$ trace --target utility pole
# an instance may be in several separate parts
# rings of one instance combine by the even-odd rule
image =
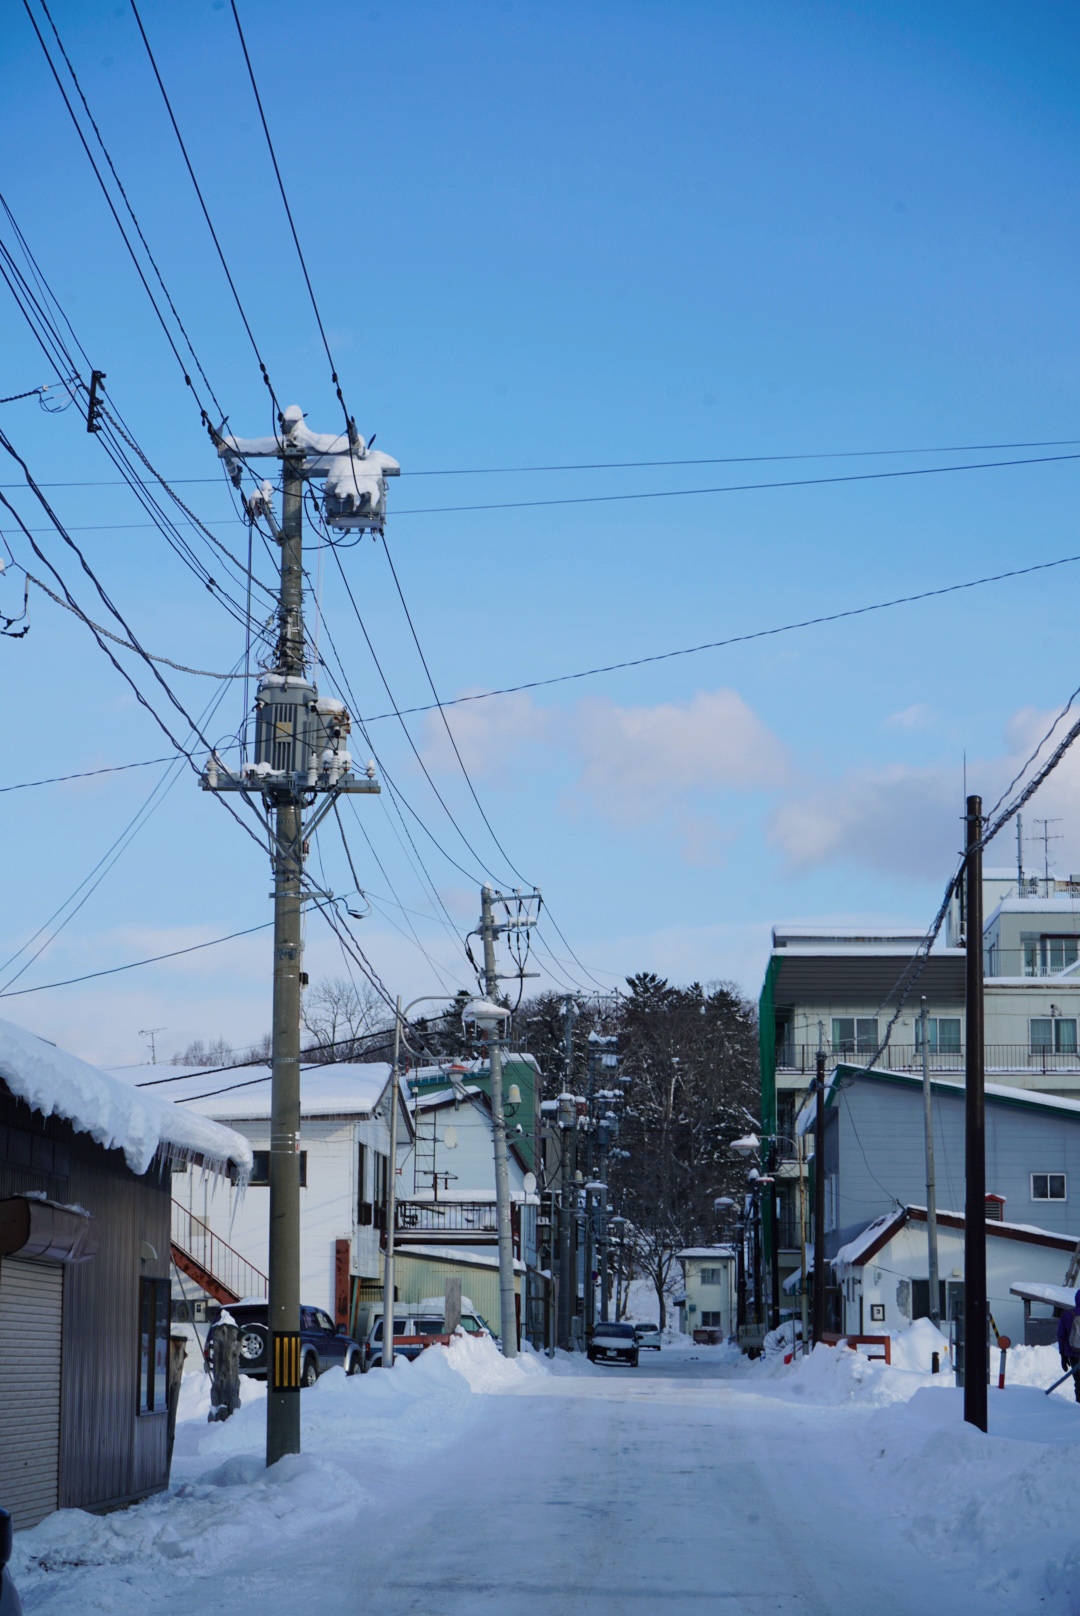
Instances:
[[[261,675],[257,692],[255,760],[232,772],[212,753],[199,783],[206,791],[237,791],[260,802],[273,821],[271,859],[274,878],[274,935],[269,1225],[269,1382],[267,1400],[267,1465],[300,1450],[300,1062],[302,963],[306,841],[342,793],[373,793],[379,790],[371,763],[364,778],[355,778],[346,744],[352,721],[343,703],[320,695],[308,677],[303,612],[302,506],[305,480],[323,480],[326,518],[334,526],[382,532],[385,514],[386,476],[398,474],[396,461],[368,449],[351,424],[348,436],[316,434],[305,427],[302,410],[292,405],[279,416],[279,434],[261,439],[218,438],[218,452],[238,489],[247,459],[266,456],[282,461],[281,524],[274,520],[269,482],[246,501],[249,518],[265,517],[281,550],[277,641],[273,667]],[[303,805],[321,794],[324,800],[303,826]]]
[[[565,1350],[573,1349],[573,1320],[576,1310],[576,1241],[577,1190],[576,1186],[578,1118],[576,1101],[573,1092],[573,1024],[578,1012],[572,996],[567,995],[564,1001],[564,1089],[559,1098],[559,1122],[562,1139],[562,1152],[559,1240],[559,1341]]]
[[[498,985],[500,978],[496,965],[495,943],[498,933],[511,930],[526,930],[537,922],[528,907],[532,901],[539,905],[540,895],[534,892],[526,896],[516,893],[509,899],[485,885],[481,891],[481,914],[480,929],[484,954],[484,978],[487,1000],[497,1019],[475,1013],[473,1019],[488,1029],[498,1245],[502,1348],[505,1358],[515,1358],[518,1352],[518,1334],[515,1289],[512,1218],[510,1197],[507,1140],[502,1080],[503,1070],[503,1041],[497,1021],[509,1019],[509,1012],[498,1007]],[[495,903],[518,906],[518,918],[497,923],[494,914]],[[520,979],[524,972],[513,973],[514,980]]]
[[[826,1296],[824,1240],[825,1228],[825,1170],[824,1149],[825,1127],[825,1076],[826,1058],[824,1048],[819,1048],[816,1059],[815,1151],[814,1156],[815,1181],[814,1186],[814,1249],[812,1331],[815,1345],[821,1341],[825,1332]]]
[[[384,1259],[383,1310],[383,1335],[382,1358],[384,1367],[392,1368],[394,1361],[394,1317],[396,1300],[394,1267],[396,1226],[396,1190],[399,1090],[400,1081],[399,1066],[402,1019],[401,998],[399,994],[396,1003],[394,1041],[391,1080],[391,1107],[389,1123],[389,1164],[386,1218],[386,1246]]]
[[[772,1181],[767,1187],[769,1196],[770,1216],[768,1233],[770,1244],[770,1329],[779,1329],[780,1319],[779,1241],[780,1227],[780,1217],[779,1196],[775,1180],[775,1172],[779,1159],[779,1146],[774,1136],[770,1153],[769,1176]]]
[[[930,1082],[927,1001],[924,995],[921,1000],[920,1022],[921,1026],[925,1139],[927,1210],[928,1278],[929,1291],[928,1314],[935,1327],[940,1327],[940,1299],[936,1210],[936,1195],[931,1086]]]
[[[987,1263],[986,1247],[983,952],[982,835],[982,800],[977,794],[967,797],[966,832],[966,1043],[965,1164],[966,1186],[965,1229],[964,1358],[964,1420],[985,1432],[988,1424],[988,1403],[986,1357],[988,1332]]]
[[[809,1338],[809,1299],[807,1289],[807,1237],[806,1192],[805,1143],[802,1133],[796,1130],[796,1152],[799,1177],[799,1210],[801,1271],[800,1280],[800,1296],[802,1343],[802,1349],[804,1356],[807,1351]]]

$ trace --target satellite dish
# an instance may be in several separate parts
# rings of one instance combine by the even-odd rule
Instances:
[[[456,1128],[452,1126],[445,1127],[443,1138],[443,1143],[446,1148],[451,1150],[457,1147],[458,1143],[458,1136]]]
[[[531,1171],[526,1173],[523,1181],[523,1185],[525,1193],[530,1195],[535,1193],[537,1188],[537,1179],[535,1174]]]

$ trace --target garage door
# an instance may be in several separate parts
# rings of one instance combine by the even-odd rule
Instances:
[[[0,1503],[12,1512],[17,1529],[33,1525],[57,1507],[60,1407],[63,1268],[60,1264],[0,1259]]]

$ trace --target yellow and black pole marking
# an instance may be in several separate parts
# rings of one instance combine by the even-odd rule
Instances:
[[[299,1332],[274,1332],[272,1338],[272,1369],[271,1392],[299,1391],[300,1387],[300,1377],[301,1361]]]

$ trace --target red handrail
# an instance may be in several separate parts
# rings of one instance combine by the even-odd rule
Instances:
[[[210,1225],[174,1199],[172,1203],[172,1224],[171,1241],[176,1264],[217,1300],[229,1303],[248,1296],[265,1298],[269,1292],[267,1276],[212,1229]]]

